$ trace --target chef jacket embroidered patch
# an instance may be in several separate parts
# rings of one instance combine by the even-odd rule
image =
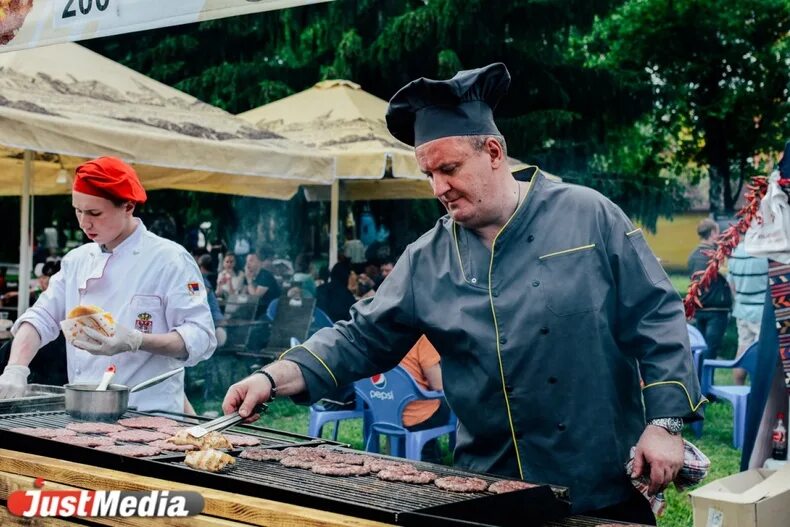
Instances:
[[[152,329],[153,323],[152,316],[148,313],[144,312],[138,314],[135,323],[135,329],[148,334],[152,333]]]
[[[200,284],[197,282],[189,282],[187,285],[187,290],[189,294],[193,296],[199,294],[200,292]]]

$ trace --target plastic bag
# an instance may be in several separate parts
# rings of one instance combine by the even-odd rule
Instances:
[[[759,214],[752,222],[745,235],[745,250],[749,255],[757,257],[765,257],[786,264],[790,264],[790,203],[778,183],[779,173],[775,171],[769,179],[767,192],[760,204]]]

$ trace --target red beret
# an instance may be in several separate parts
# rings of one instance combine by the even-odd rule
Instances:
[[[120,159],[112,157],[102,157],[87,162],[77,167],[73,187],[73,191],[113,200],[131,201],[141,205],[146,201],[147,195],[134,169]]]

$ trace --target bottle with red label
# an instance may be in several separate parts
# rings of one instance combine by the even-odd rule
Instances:
[[[777,423],[773,430],[772,437],[772,458],[776,460],[787,460],[787,431],[784,422],[785,415],[781,412],[777,414]]]

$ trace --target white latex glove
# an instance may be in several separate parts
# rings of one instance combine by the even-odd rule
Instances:
[[[117,324],[115,328],[115,336],[109,337],[91,328],[87,327],[83,328],[83,332],[89,339],[75,339],[73,345],[77,348],[87,351],[92,354],[97,355],[110,356],[125,352],[136,351],[140,348],[143,338],[143,333],[137,330],[127,328]]]
[[[28,367],[20,365],[7,365],[2,375],[0,375],[0,399],[4,399],[20,397],[25,394],[27,386],[27,381],[30,371]]]

